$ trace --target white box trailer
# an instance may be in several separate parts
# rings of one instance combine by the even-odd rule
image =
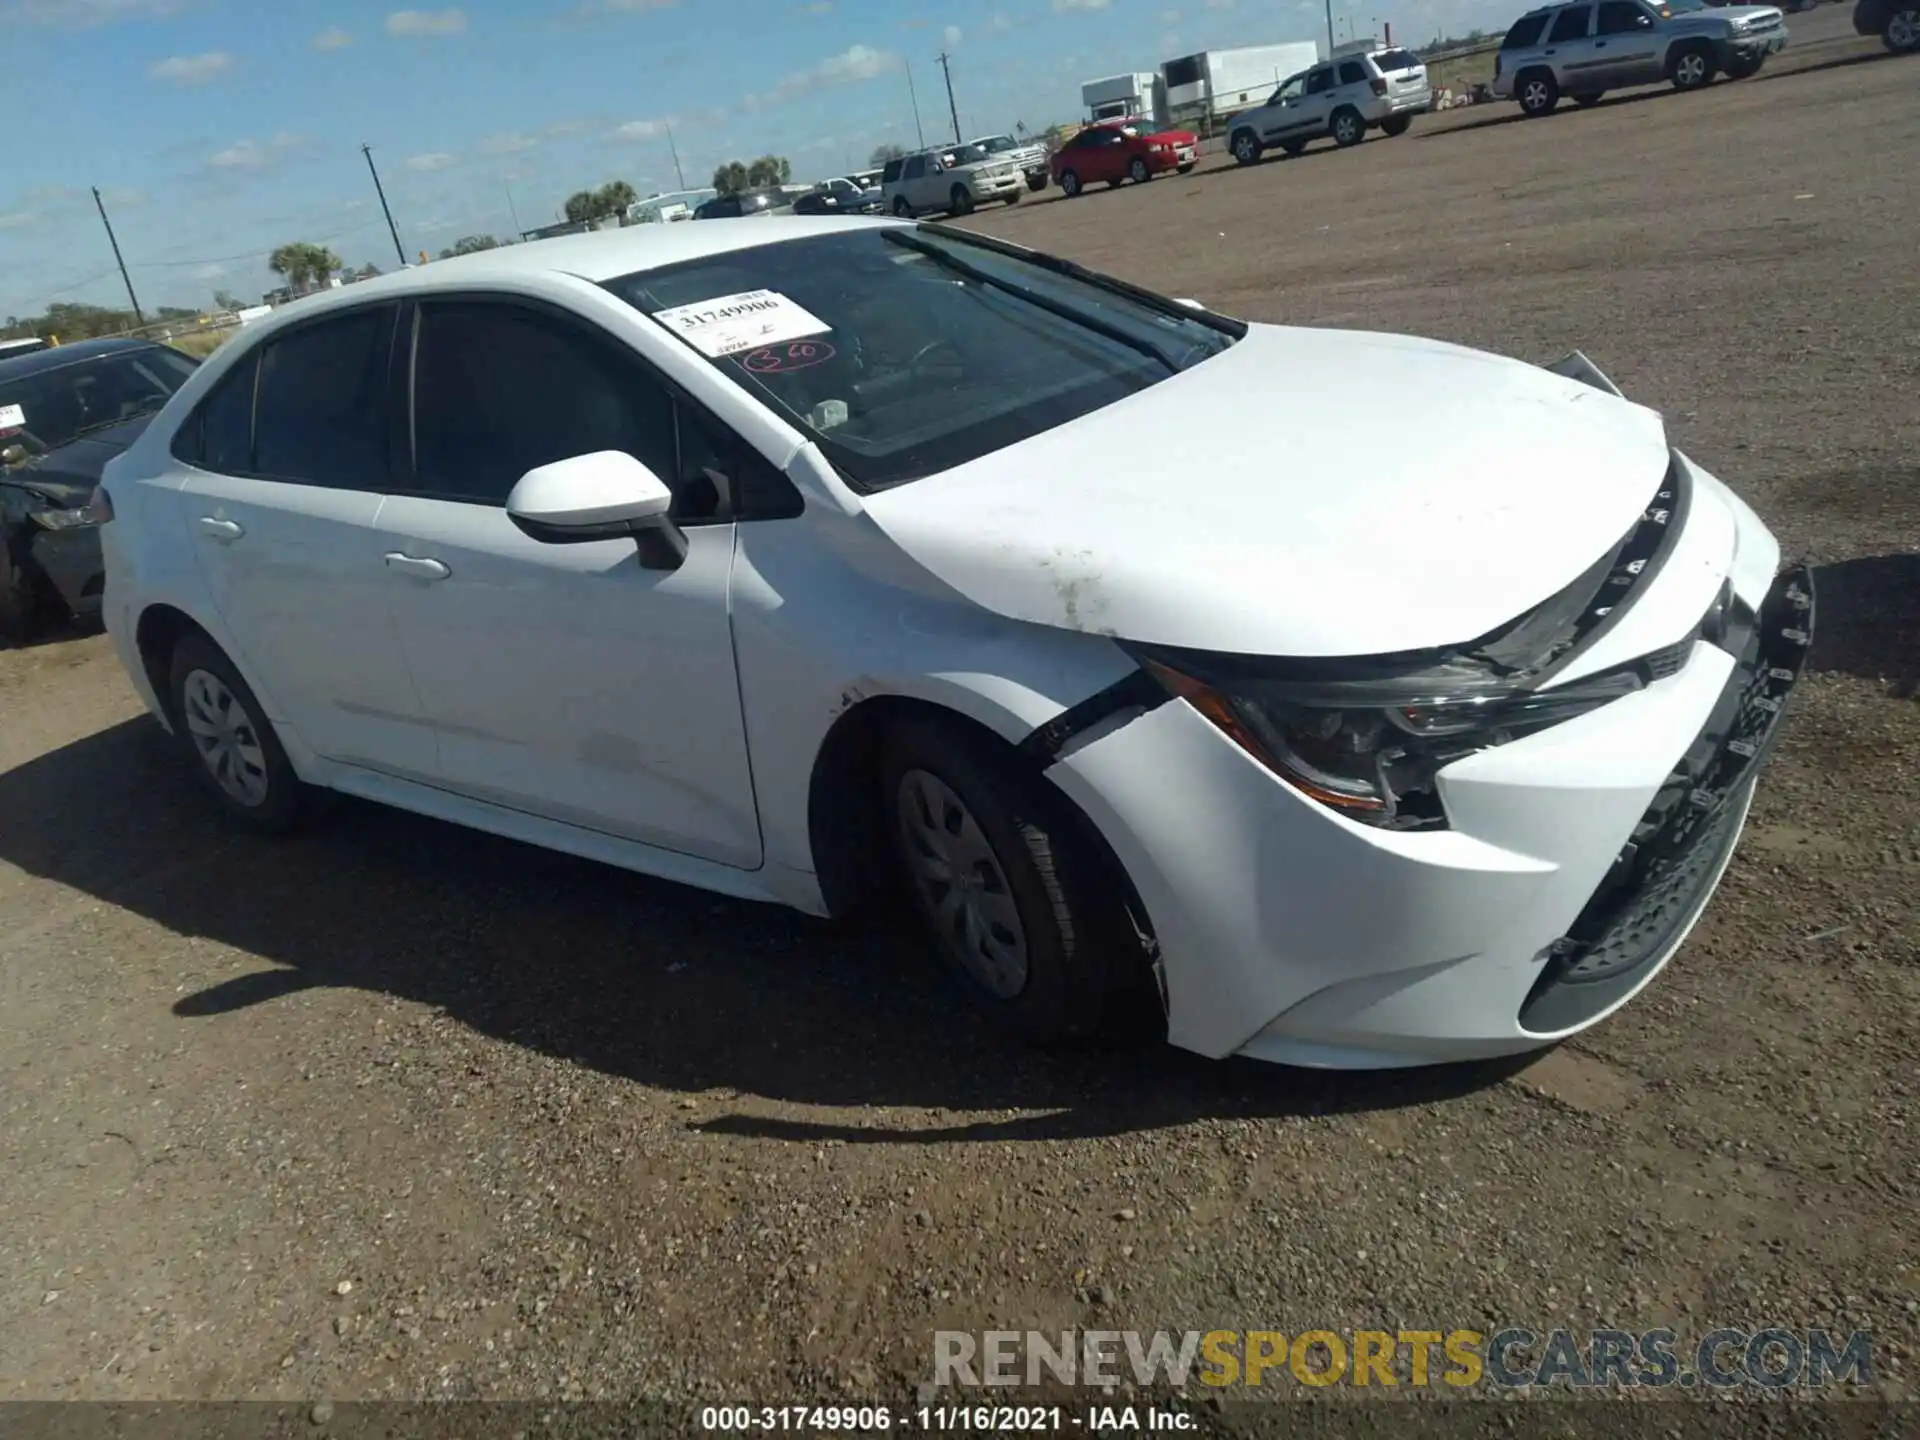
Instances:
[[[1160,76],[1153,72],[1133,72],[1085,82],[1082,86],[1083,106],[1090,121],[1108,120],[1131,116],[1142,117],[1157,125],[1166,124],[1167,112],[1164,90]]]
[[[1321,47],[1315,40],[1207,51],[1166,61],[1161,68],[1169,120],[1176,125],[1218,120],[1264,102],[1282,81],[1320,61]]]

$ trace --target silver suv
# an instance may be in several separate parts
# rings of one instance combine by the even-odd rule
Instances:
[[[961,145],[911,154],[888,162],[883,173],[882,192],[885,209],[903,218],[933,212],[963,215],[981,204],[997,200],[1011,205],[1022,197],[1023,173],[1011,161],[989,155],[977,146]]]
[[[1705,87],[1720,72],[1736,80],[1756,74],[1768,56],[1784,48],[1789,37],[1781,9],[1759,5],[1710,6],[1702,0],[1582,0],[1578,3],[1545,6],[1527,13],[1508,32],[1497,55],[1492,90],[1496,98],[1517,100],[1526,116],[1537,117],[1550,113],[1563,95],[1582,105],[1592,105],[1609,89],[1665,82],[1683,90]]]
[[[1022,171],[1028,190],[1037,192],[1045,189],[1051,180],[1046,146],[1039,143],[1023,143],[1007,133],[980,138],[967,143],[980,149],[990,156],[1013,163]]]
[[[1432,95],[1425,66],[1412,52],[1394,48],[1371,48],[1335,54],[1330,60],[1286,79],[1264,104],[1233,116],[1229,132],[1229,150],[1242,166],[1256,163],[1267,148],[1278,147],[1290,156],[1297,154],[1316,138],[1329,137],[1342,148],[1360,143],[1370,127],[1390,137],[1405,133],[1415,115],[1431,108]]]

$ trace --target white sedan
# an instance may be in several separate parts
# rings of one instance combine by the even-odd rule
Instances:
[[[108,625],[129,676],[221,807],[261,831],[294,824],[314,789],[334,789],[725,894],[837,915],[889,880],[911,892],[935,948],[982,1005],[1041,1037],[1107,1032],[1144,1014],[1193,1051],[1349,1068],[1523,1052],[1594,1024],[1654,978],[1702,911],[1730,857],[1811,629],[1811,590],[1752,512],[1577,356],[1552,370],[1410,337],[1247,324],[980,236],[897,222],[791,218],[601,232],[466,256],[289,305],[211,358],[108,474],[101,491]]]

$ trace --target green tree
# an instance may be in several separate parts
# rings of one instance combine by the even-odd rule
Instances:
[[[712,187],[721,195],[737,194],[750,188],[747,167],[736,160],[727,162],[716,168],[712,178]]]
[[[904,146],[889,142],[876,146],[871,153],[869,161],[871,168],[882,168],[891,161],[905,156],[908,152]]]
[[[787,158],[770,155],[762,155],[746,166],[748,188],[762,188],[787,182],[791,177],[791,166]]]
[[[623,180],[615,180],[604,185],[595,195],[600,217],[624,215],[627,209],[638,200],[634,186]]]
[[[460,238],[449,247],[440,252],[440,259],[447,259],[456,256],[477,253],[499,247],[500,242],[490,235],[473,235]]]
[[[571,222],[587,222],[597,218],[597,199],[596,192],[589,190],[581,190],[568,197],[563,206],[565,218]]]
[[[223,311],[232,311],[243,308],[243,302],[231,292],[223,289],[214,291],[214,301],[216,309]]]

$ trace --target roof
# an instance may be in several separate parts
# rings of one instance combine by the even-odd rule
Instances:
[[[156,342],[128,337],[108,337],[79,341],[13,356],[0,357],[0,379],[14,379],[25,375],[49,371],[113,354],[161,347]]]

